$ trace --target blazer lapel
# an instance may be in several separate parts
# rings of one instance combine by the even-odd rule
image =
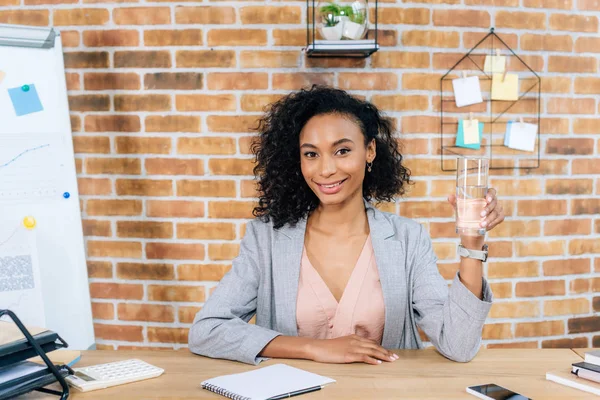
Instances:
[[[369,203],[365,202],[374,252],[384,299],[385,309],[385,323],[382,341],[383,348],[398,348],[402,340],[403,331],[402,326],[407,304],[407,291],[404,264],[405,252],[402,242],[394,239],[394,230],[390,221],[378,210]]]
[[[297,336],[296,308],[301,261],[306,227],[306,217],[298,221],[294,227],[287,225],[275,231],[275,240],[272,249],[274,293],[276,314],[275,321],[278,331],[287,336]]]

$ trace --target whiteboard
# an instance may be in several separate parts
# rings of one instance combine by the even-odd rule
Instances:
[[[45,327],[58,333],[72,349],[83,350],[94,346],[94,335],[76,173],[60,35],[48,28],[34,28],[0,25],[0,75],[4,75],[0,83],[0,308],[12,309],[25,324]],[[21,42],[2,43],[3,38],[23,36],[35,37],[46,34],[45,47],[21,47]],[[18,108],[23,109],[23,97],[27,107],[35,103],[34,90],[44,110],[18,116]],[[48,32],[52,32],[51,39],[48,44]]]

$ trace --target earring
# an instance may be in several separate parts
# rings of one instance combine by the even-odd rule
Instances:
[[[372,170],[372,162],[367,162],[367,168],[368,172],[371,172]]]

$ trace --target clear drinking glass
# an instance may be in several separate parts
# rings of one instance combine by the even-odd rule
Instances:
[[[485,198],[488,188],[489,159],[477,157],[457,157],[456,196],[456,206],[457,210],[456,223],[456,233],[468,236],[472,236],[485,235],[486,229],[480,225],[482,219],[481,214],[487,204]]]

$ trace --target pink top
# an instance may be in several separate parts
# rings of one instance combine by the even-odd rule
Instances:
[[[385,313],[383,296],[370,235],[366,241],[340,300],[339,304],[319,274],[311,264],[306,252],[303,248],[297,302],[297,321],[298,335],[302,337],[310,337],[318,339],[330,339],[353,334],[373,340],[380,344],[383,334]]]

